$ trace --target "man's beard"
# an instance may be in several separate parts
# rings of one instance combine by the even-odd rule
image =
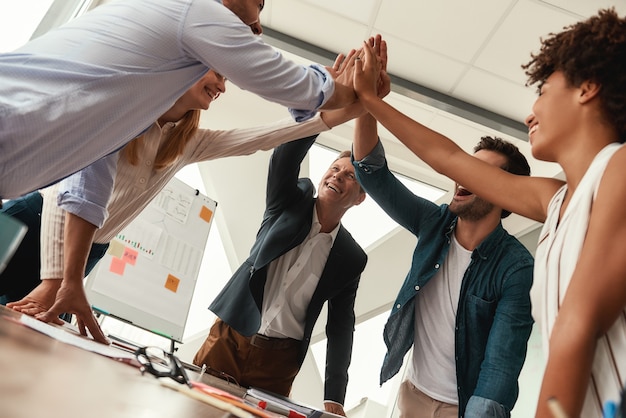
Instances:
[[[464,220],[475,222],[480,220],[492,211],[494,207],[494,205],[486,201],[475,196],[471,202],[465,202],[463,203],[452,201],[449,206],[450,211],[460,218]]]

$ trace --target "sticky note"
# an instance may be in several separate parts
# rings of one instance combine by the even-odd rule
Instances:
[[[200,215],[199,213],[200,218],[204,220],[208,223],[211,221],[212,216],[213,212],[207,207],[203,205],[200,211]]]
[[[175,293],[176,293],[180,282],[180,279],[170,274],[169,273],[165,283],[165,288]]]
[[[122,242],[119,241],[115,239],[111,241],[109,246],[106,252],[116,258],[122,258],[125,246]]]
[[[110,269],[111,272],[119,275],[123,275],[124,273],[125,268],[126,264],[122,259],[113,257],[111,260]]]
[[[137,260],[138,252],[132,248],[126,247],[123,252],[122,260],[126,263],[133,265],[135,265]]]

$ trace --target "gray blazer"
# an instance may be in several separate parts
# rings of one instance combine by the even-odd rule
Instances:
[[[256,333],[260,326],[262,301],[269,263],[301,243],[310,231],[315,200],[315,189],[309,178],[298,178],[301,163],[318,135],[283,144],[275,149],[271,158],[267,185],[266,208],[261,226],[249,257],[239,268],[209,307],[219,318],[243,335],[250,336]],[[367,255],[344,227],[341,225],[320,279],[307,310],[306,321],[300,351],[300,365],[304,361],[314,326],[324,303],[328,300],[328,315],[326,334],[328,339],[325,380],[325,399],[343,404],[348,380],[347,370],[350,364],[355,320],[354,305],[361,272],[365,269]]]

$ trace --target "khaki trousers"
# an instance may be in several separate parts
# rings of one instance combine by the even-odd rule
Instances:
[[[244,337],[218,318],[212,327],[207,338],[193,359],[193,363],[199,366],[206,364],[208,371],[226,378],[234,378],[239,385],[246,387],[255,387],[270,391],[285,396],[289,396],[292,384],[300,368],[299,358],[300,341],[288,338],[282,339],[266,337],[257,334],[251,337]]]
[[[400,418],[458,418],[458,406],[433,399],[419,390],[409,381],[407,379],[401,384],[398,399],[398,406],[400,413]]]

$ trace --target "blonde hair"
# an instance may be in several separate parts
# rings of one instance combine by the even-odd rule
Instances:
[[[175,126],[169,133],[163,144],[158,151],[155,161],[154,167],[157,171],[173,164],[184,151],[187,144],[198,129],[201,111],[197,109],[189,111],[177,122]],[[122,156],[132,165],[137,165],[139,162],[139,150],[144,137],[143,135],[136,138],[127,144],[121,152]]]

